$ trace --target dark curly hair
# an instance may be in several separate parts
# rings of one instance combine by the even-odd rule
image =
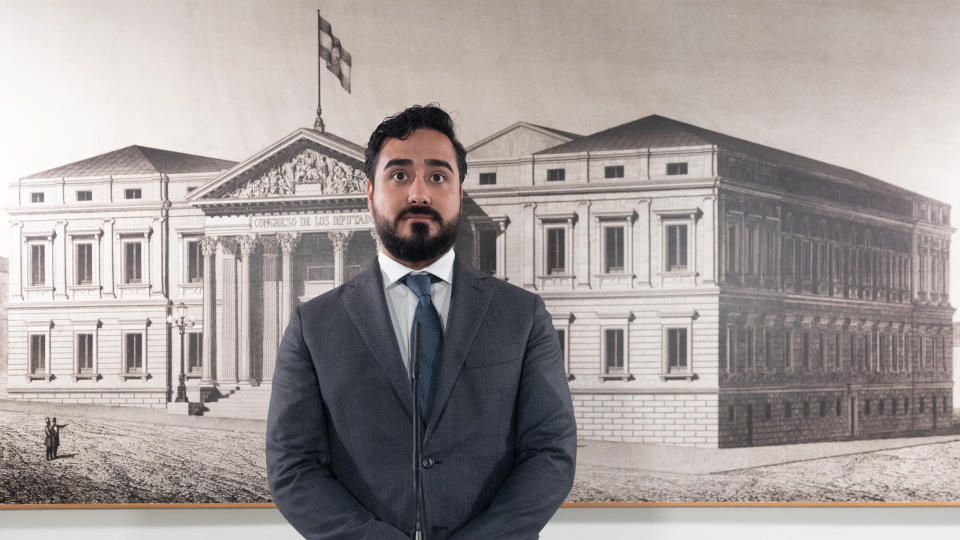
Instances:
[[[414,105],[395,115],[384,119],[372,133],[365,150],[365,158],[364,171],[369,181],[373,184],[380,151],[386,139],[390,138],[405,139],[415,130],[424,128],[438,131],[446,136],[452,144],[457,156],[457,162],[460,182],[463,183],[467,168],[465,149],[455,135],[453,122],[449,114],[442,109],[436,104],[429,104],[424,106]]]

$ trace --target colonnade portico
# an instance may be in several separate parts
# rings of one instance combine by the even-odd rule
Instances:
[[[307,266],[312,262],[322,261],[326,280],[312,283],[320,292],[339,286],[351,277],[347,271],[348,258],[370,261],[381,244],[369,218],[353,228],[318,230],[291,230],[212,234],[210,230],[201,240],[204,273],[203,282],[203,318],[201,394],[205,401],[215,387],[226,389],[271,384],[277,350],[294,307],[299,300],[315,295],[316,290],[308,289]],[[312,250],[321,242],[330,246],[321,251]],[[332,247],[332,273],[329,277],[329,254]]]

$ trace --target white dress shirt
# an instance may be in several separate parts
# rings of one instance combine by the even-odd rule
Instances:
[[[446,328],[452,289],[452,275],[455,252],[451,249],[435,262],[421,270],[414,270],[385,255],[382,251],[378,253],[378,261],[382,275],[387,306],[407,373],[411,373],[409,360],[410,337],[415,312],[419,300],[412,290],[399,280],[409,273],[430,273],[442,280],[431,283],[431,295],[433,304],[439,315],[444,333]]]

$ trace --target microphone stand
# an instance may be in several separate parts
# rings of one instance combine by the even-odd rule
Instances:
[[[421,323],[416,321],[413,328],[413,339],[411,343],[410,357],[412,376],[413,404],[413,463],[415,502],[415,523],[414,540],[427,540],[423,530],[424,514],[422,495],[422,484],[420,463],[422,458],[421,419],[419,404],[418,389],[420,372],[419,357],[421,345]]]

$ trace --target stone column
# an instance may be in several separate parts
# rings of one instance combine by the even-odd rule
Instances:
[[[103,238],[100,264],[102,269],[101,273],[102,293],[102,298],[116,298],[115,289],[115,275],[114,271],[115,265],[114,257],[115,249],[114,225],[115,219],[106,219],[103,223]]]
[[[635,259],[634,270],[636,277],[636,284],[641,287],[649,289],[652,285],[652,277],[651,236],[653,233],[653,225],[651,221],[651,199],[641,199],[638,201],[637,214],[637,233],[634,254]]]
[[[576,274],[575,283],[575,288],[588,289],[592,287],[594,277],[590,269],[591,259],[599,261],[601,251],[599,246],[603,246],[602,230],[599,226],[595,229],[599,235],[595,242],[591,242],[591,236],[590,201],[578,201],[576,211],[579,227],[575,227],[574,223],[570,222],[570,234],[574,236],[569,243],[573,248],[566,254],[568,258],[567,265],[568,273]],[[626,228],[624,232],[628,233],[630,228]]]
[[[345,251],[348,245],[352,232],[350,231],[329,231],[328,236],[334,248],[334,286],[339,287],[344,281]]]
[[[165,293],[163,279],[163,246],[164,242],[163,233],[163,228],[164,220],[159,218],[153,220],[150,231],[147,237],[147,245],[143,247],[148,253],[148,261],[145,266],[146,276],[144,283],[150,283],[149,296],[162,295]]]
[[[535,256],[539,243],[536,235],[535,228],[537,231],[541,228],[535,226],[535,215],[536,203],[522,203],[522,210],[521,226],[522,242],[522,286],[529,289],[535,288],[536,264],[537,257]]]
[[[238,380],[237,362],[238,356],[238,331],[237,266],[237,255],[239,248],[236,238],[220,238],[219,242],[222,254],[221,277],[223,281],[223,330],[217,334],[218,342],[218,365],[216,374],[219,382],[223,383],[229,380],[235,384]]]
[[[239,346],[238,369],[238,384],[248,384],[252,383],[251,360],[251,286],[250,278],[251,272],[250,256],[256,249],[258,239],[256,234],[245,234],[238,238],[241,255],[240,286],[240,331],[238,335]]]
[[[213,236],[205,236],[200,239],[200,245],[203,258],[203,293],[202,316],[202,377],[201,384],[207,385],[212,384],[215,378],[213,367],[214,362],[213,353],[213,343],[215,332],[216,313],[215,308],[215,295],[213,279],[214,266],[213,261],[217,244],[217,238]]]
[[[49,261],[47,261],[51,268],[53,276],[54,294],[54,299],[66,299],[67,267],[68,269],[67,248],[67,241],[65,232],[67,225],[67,221],[58,221],[55,225],[55,235],[53,239],[51,256]]]
[[[10,248],[9,273],[9,289],[11,299],[15,301],[23,301],[22,289],[25,279],[22,271],[23,267],[23,222],[13,222],[12,242],[13,244]]]
[[[292,255],[300,236],[298,233],[280,233],[277,236],[282,252],[282,285],[280,311],[280,335],[282,336],[290,319],[293,308],[292,301]]]
[[[703,213],[700,227],[694,227],[696,234],[700,239],[699,246],[702,251],[702,255],[694,251],[692,259],[688,261],[689,268],[696,270],[700,274],[703,284],[713,284],[717,283],[716,274],[719,257],[716,256],[717,240],[719,235],[716,229],[715,210],[716,196],[704,197],[702,204]],[[760,221],[760,243],[765,240],[764,230],[765,221]],[[767,270],[763,265],[761,260],[761,271],[760,275],[762,284]],[[693,230],[689,233],[693,238]]]
[[[261,384],[271,384],[276,360],[276,355],[279,343],[279,329],[283,323],[280,319],[282,296],[279,290],[280,280],[280,256],[278,252],[279,244],[278,238],[274,235],[261,237],[263,252],[262,260],[263,288],[262,297],[263,309],[263,321],[261,359],[262,357]]]

